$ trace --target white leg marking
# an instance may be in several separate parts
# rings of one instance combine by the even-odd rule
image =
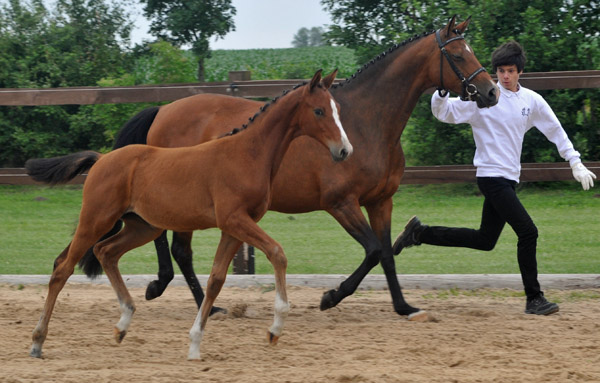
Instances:
[[[119,321],[116,326],[116,327],[120,332],[127,331],[129,326],[130,326],[131,321],[134,310],[129,306],[121,302],[120,306],[121,312],[121,316]]]
[[[188,360],[200,360],[200,344],[203,337],[204,332],[201,328],[201,318],[202,306],[197,315],[193,325],[189,332],[190,340],[190,345],[188,355]]]
[[[282,299],[278,292],[276,295],[274,309],[274,321],[272,325],[269,330],[272,334],[276,336],[280,336],[282,332],[285,320],[287,316],[290,309],[290,304]]]

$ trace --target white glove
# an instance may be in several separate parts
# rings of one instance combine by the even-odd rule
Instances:
[[[594,186],[593,179],[596,179],[596,175],[592,172],[587,169],[580,161],[572,166],[573,175],[575,179],[581,183],[584,190],[589,190],[589,188]]]

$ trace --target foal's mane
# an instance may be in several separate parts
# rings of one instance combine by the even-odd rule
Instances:
[[[435,33],[435,29],[431,31],[428,31],[421,34],[416,34],[400,43],[396,43],[366,63],[360,68],[350,77],[346,78],[345,82],[341,82],[333,84],[331,88],[335,88],[342,87],[358,77],[361,73],[369,67],[372,66],[383,59],[401,48],[403,48],[408,44],[418,40],[421,38]]]
[[[220,136],[218,138],[226,137],[227,136],[231,136],[240,132],[248,128],[249,125],[271,105],[277,102],[277,100],[283,97],[292,91],[307,84],[308,84],[307,80],[295,85],[291,89],[287,89],[283,91],[281,95],[275,97],[260,107],[259,111],[249,118],[249,123],[243,124],[241,128],[235,128],[231,131]]]

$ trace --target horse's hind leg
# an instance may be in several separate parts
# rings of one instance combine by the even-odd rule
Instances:
[[[121,315],[119,322],[115,325],[115,339],[119,344],[127,333],[135,307],[133,300],[129,293],[118,268],[118,261],[123,254],[130,250],[143,245],[153,240],[159,236],[162,230],[153,227],[141,219],[139,216],[130,214],[122,218],[125,223],[125,227],[116,235],[96,244],[94,251],[102,265],[109,280],[116,293],[120,305]]]
[[[43,311],[32,335],[32,345],[30,351],[30,355],[33,357],[41,358],[42,352],[42,347],[48,332],[48,324],[58,295],[69,277],[73,273],[68,271],[68,267],[63,266],[71,245],[70,243],[55,260],[53,272],[48,285],[48,293]]]
[[[30,352],[30,356],[40,358],[42,354],[42,347],[48,332],[48,326],[58,295],[66,283],[69,277],[73,274],[75,266],[85,253],[88,248],[93,245],[100,236],[103,226],[100,224],[94,227],[101,229],[97,234],[85,220],[86,215],[82,212],[79,225],[72,241],[62,253],[56,258],[53,271],[48,284],[48,291],[43,311],[32,335],[32,346]],[[109,221],[110,217],[105,220]],[[109,223],[104,229],[109,226]]]
[[[200,345],[204,332],[207,321],[213,307],[213,304],[219,293],[225,281],[228,268],[235,254],[239,248],[242,242],[222,231],[221,237],[214,260],[210,276],[207,285],[207,291],[190,332],[190,346],[188,355],[188,359],[193,360],[200,359]]]
[[[147,286],[145,296],[146,300],[151,300],[161,296],[167,286],[174,277],[174,272],[171,260],[171,254],[169,250],[169,246],[166,231],[163,231],[158,238],[154,240],[155,247],[157,254],[159,270],[158,273],[158,279],[150,282]]]
[[[199,309],[200,308],[204,298],[204,294],[202,288],[193,268],[193,252],[191,246],[193,232],[173,232],[173,236],[171,252],[181,271],[193,295]],[[214,306],[211,309],[210,316],[218,312],[227,313],[226,309]]]

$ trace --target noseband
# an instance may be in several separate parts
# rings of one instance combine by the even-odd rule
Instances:
[[[454,41],[459,40],[464,40],[464,37],[457,31],[454,32],[458,34],[456,37],[451,38],[444,42],[441,41],[440,30],[437,30],[435,36],[439,47],[442,54],[440,56],[440,80],[441,86],[437,88],[439,95],[443,97],[449,92],[444,88],[443,73],[443,56],[445,56],[450,66],[462,83],[463,90],[460,99],[464,101],[475,101],[474,96],[478,94],[478,90],[476,86],[470,82],[480,73],[487,70],[482,66],[467,78],[462,73],[450,56],[445,47],[445,46]]]

